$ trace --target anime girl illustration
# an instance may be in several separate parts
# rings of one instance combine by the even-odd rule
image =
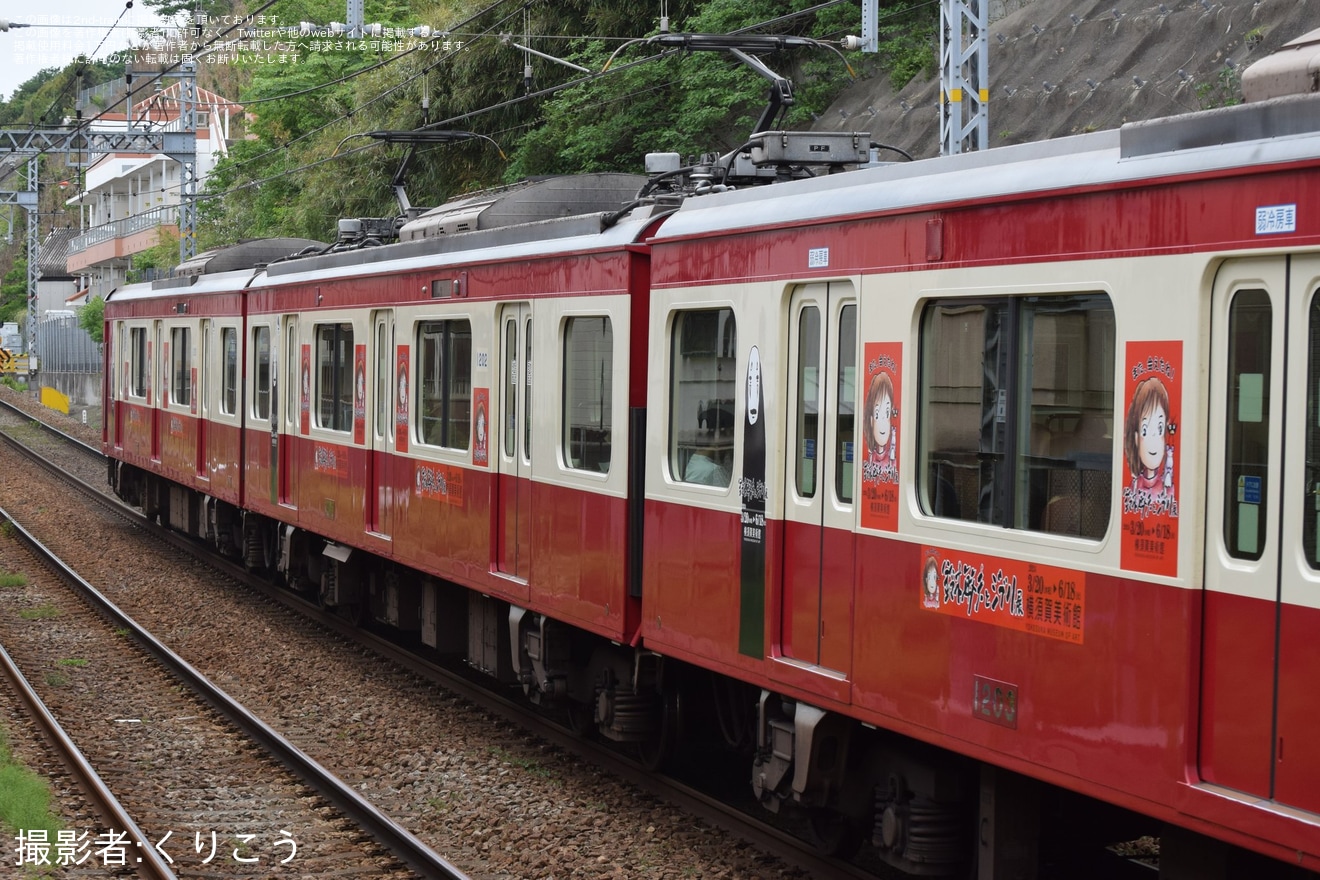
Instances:
[[[865,402],[865,440],[867,452],[867,463],[877,465],[896,465],[896,413],[894,405],[894,381],[886,370],[878,370],[869,381]]]
[[[860,473],[861,524],[865,527],[891,531],[897,531],[900,501],[898,492],[899,460],[897,447],[901,406],[900,398],[902,378],[902,344],[894,342],[865,342],[864,347],[864,391],[858,404],[861,409],[861,453],[859,457]]]
[[[1174,447],[1168,440],[1177,428],[1170,419],[1170,398],[1164,383],[1156,376],[1148,376],[1140,381],[1134,389],[1124,424],[1124,446],[1125,458],[1132,478],[1131,488],[1134,493],[1143,493],[1173,501],[1174,487],[1173,471],[1174,463]]]
[[[927,556],[927,558],[923,567],[922,580],[922,599],[923,607],[931,609],[938,609],[940,604],[938,587],[939,583],[938,566],[936,557],[932,554]]]

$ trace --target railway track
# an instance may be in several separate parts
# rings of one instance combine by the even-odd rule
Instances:
[[[18,537],[36,561],[77,593],[77,602],[43,577],[31,589],[47,598],[3,633],[17,667],[41,673],[60,722],[27,699],[67,765],[79,768],[79,783],[107,824],[101,828],[71,829],[82,847],[74,858],[98,857],[104,867],[135,866],[144,877],[171,878],[173,864],[209,865],[220,857],[229,875],[260,875],[299,858],[301,870],[314,874],[357,867],[367,876],[465,878],[460,872],[224,694],[87,583],[6,512],[0,511],[8,534]],[[7,567],[22,565],[9,545],[0,554]]]
[[[732,854],[724,844],[724,855],[744,854],[758,863],[781,858],[786,865],[775,870],[775,875],[832,878],[864,878],[874,875],[837,861],[821,858],[809,844],[733,808],[692,786],[650,774],[635,761],[603,744],[583,740],[531,709],[469,680],[461,672],[420,657],[409,648],[357,627],[290,592],[250,576],[243,569],[206,556],[205,562],[262,596],[267,615],[273,602],[285,607],[289,616],[267,616],[266,630],[307,629],[306,620],[316,621],[343,640],[384,659],[372,662],[406,671],[412,676],[476,706],[488,725],[492,716],[501,727],[532,732],[540,743],[532,747],[538,753],[564,753],[590,766],[592,776],[604,772],[637,788],[627,796],[633,799],[649,796],[677,807],[687,822],[696,822],[699,830],[708,824],[735,838]],[[99,498],[115,516],[153,533],[189,555],[197,550],[191,541],[167,530],[160,530],[106,495],[99,481],[104,468],[98,452],[84,444],[73,451],[43,433],[32,459],[63,480],[71,480],[83,497]],[[21,427],[24,444],[41,429]],[[6,420],[32,420],[29,415],[0,417],[0,429]],[[501,763],[526,766],[532,762],[514,757]],[[646,854],[638,860],[664,867],[662,862]],[[641,833],[663,835],[652,822]],[[412,828],[416,823],[405,816],[400,821]],[[302,729],[302,721],[295,721],[292,728]],[[351,778],[361,768],[344,773]]]

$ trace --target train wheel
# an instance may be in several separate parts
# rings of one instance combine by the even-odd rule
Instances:
[[[660,770],[668,765],[674,756],[681,737],[683,714],[683,700],[680,689],[671,686],[664,689],[658,708],[658,722],[651,736],[637,744],[637,751],[640,762],[649,770],[654,771]]]
[[[812,842],[819,852],[825,855],[847,860],[855,856],[864,841],[865,831],[857,821],[834,810],[824,808],[810,809],[809,818]]]
[[[593,705],[569,699],[566,705],[566,718],[569,729],[577,736],[584,739],[593,739],[596,733],[596,728]]]
[[[367,623],[369,618],[367,600],[361,599],[339,605],[335,609],[338,615],[356,627],[362,628]]]

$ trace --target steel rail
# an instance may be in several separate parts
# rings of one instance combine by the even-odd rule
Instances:
[[[100,458],[104,457],[102,450],[64,432],[58,428],[27,412],[6,400],[0,398],[0,407],[17,415],[39,426],[41,430],[82,450]]]
[[[25,529],[4,510],[0,508],[0,520],[12,523],[16,535],[77,591],[88,604],[117,627],[127,629],[136,642],[219,713],[257,742],[280,762],[359,825],[387,850],[421,877],[438,880],[470,880],[463,872],[376,808],[353,789],[232,698],[164,644],[155,638]]]
[[[213,569],[339,635],[489,711],[580,758],[592,762],[618,777],[698,818],[702,818],[768,853],[807,871],[821,880],[864,880],[875,875],[857,867],[819,854],[798,838],[721,805],[716,799],[684,783],[650,773],[625,755],[569,732],[552,720],[450,670],[429,661],[380,636],[356,626],[331,610],[323,609],[292,592],[257,577],[237,563],[199,549],[197,541],[159,525],[132,508],[43,459],[38,453],[23,448],[24,454],[119,515],[172,546],[190,554]],[[21,448],[20,442],[0,433],[0,437]]]
[[[4,647],[0,645],[0,664],[14,691],[48,742],[108,828],[124,832],[134,841],[139,843],[149,840],[36,693]],[[179,880],[154,847],[138,846],[137,876],[158,880]],[[22,528],[0,509],[0,517],[14,525],[20,532]]]

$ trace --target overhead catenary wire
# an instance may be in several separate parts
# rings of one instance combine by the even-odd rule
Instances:
[[[588,74],[516,97],[420,126],[418,130],[450,127],[454,124],[585,84],[607,75],[623,72],[634,67],[683,52],[684,48],[672,47],[645,58],[614,66],[610,70]],[[255,156],[228,164],[229,169],[239,168],[286,149],[291,145],[328,129],[351,118],[365,108],[422,77],[449,58],[452,53],[428,65],[421,71],[357,106],[353,110],[293,139]],[[372,148],[376,144],[368,144],[232,187],[222,191],[198,194],[198,198],[211,200],[321,166],[331,159],[352,156]],[[732,33],[742,34],[831,7],[847,0],[829,0],[810,9],[754,24]],[[369,67],[349,74],[326,86],[343,82],[401,59],[418,51],[420,45]],[[460,34],[460,30],[501,5],[508,0],[498,0],[479,12],[436,36]],[[626,45],[638,41],[632,38],[569,37],[562,35],[553,38],[566,39],[618,40]],[[259,100],[265,101],[300,96],[316,89],[310,89]],[[472,36],[478,39],[492,35],[493,28]],[[914,9],[931,4],[924,1],[909,8]],[[899,15],[909,10],[902,10],[891,14]],[[245,100],[244,106],[256,103]],[[821,41],[810,41],[814,45]]]

